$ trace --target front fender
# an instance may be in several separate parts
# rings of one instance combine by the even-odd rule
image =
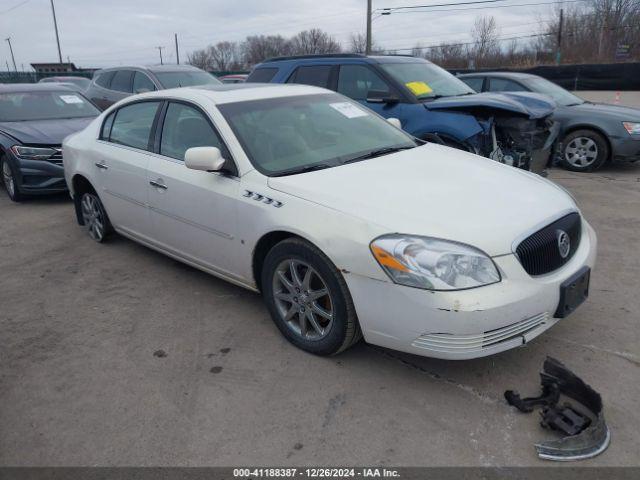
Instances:
[[[426,134],[437,134],[454,139],[462,143],[479,134],[484,131],[477,119],[473,116],[462,112],[430,111],[425,108],[422,104],[413,105],[415,111],[412,111],[406,123],[402,126],[407,132],[421,139]]]

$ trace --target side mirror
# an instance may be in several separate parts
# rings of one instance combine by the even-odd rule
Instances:
[[[223,158],[220,150],[216,147],[193,147],[186,150],[184,159],[186,167],[190,169],[211,172],[221,171],[225,163],[225,159]]]
[[[402,129],[402,126],[400,120],[397,118],[390,117],[392,118],[387,118],[387,122],[399,129]]]
[[[373,90],[368,90],[367,97],[366,101],[370,103],[380,103],[391,104],[399,102],[399,98],[387,91]]]

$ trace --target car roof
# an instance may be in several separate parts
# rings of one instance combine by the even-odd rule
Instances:
[[[296,84],[252,83],[238,83],[236,84],[213,84],[198,86],[192,86],[162,90],[141,94],[134,97],[127,97],[128,100],[135,98],[173,98],[189,100],[197,100],[204,97],[216,104],[232,103],[236,102],[305,95],[328,94],[336,95],[335,92],[321,88],[306,85]]]
[[[467,78],[481,76],[490,76],[498,78],[526,79],[531,78],[538,78],[538,76],[531,74],[519,72],[512,72],[490,71],[482,72],[475,72],[463,74],[458,75],[458,78]]]
[[[46,83],[24,83],[4,84],[0,84],[0,93],[16,93],[20,92],[43,91],[52,91],[69,92],[73,90],[64,85],[57,82],[52,82]]]
[[[126,70],[140,70],[154,72],[171,72],[194,71],[204,71],[196,67],[189,65],[153,65],[149,66],[137,65],[122,65],[124,66],[111,67],[105,68],[100,70],[95,73],[98,74],[111,71]]]
[[[408,55],[376,55],[348,54],[335,54],[305,55],[282,57],[276,57],[264,60],[259,67],[267,67],[272,64],[285,63],[308,63],[316,61],[322,61],[327,63],[358,59],[368,63],[376,63],[380,64],[387,63],[432,63],[425,59]]]

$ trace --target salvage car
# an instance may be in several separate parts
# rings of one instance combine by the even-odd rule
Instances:
[[[0,85],[0,168],[6,192],[10,199],[17,202],[30,195],[57,193],[66,191],[61,146],[64,137],[82,129],[101,112],[79,93],[60,84],[52,83],[41,84],[16,84]]]
[[[365,56],[357,54],[336,54],[332,55],[311,55],[273,58],[257,65],[246,81],[251,82],[296,83],[317,86],[336,91],[362,103],[386,118],[399,118],[403,129],[419,139],[440,143],[482,155],[503,163],[539,173],[545,170],[551,158],[553,144],[559,128],[550,120],[555,104],[547,97],[530,93],[478,94],[454,76],[427,60],[408,56]]]
[[[219,80],[212,75],[196,67],[188,65],[158,65],[154,66],[137,66],[106,68],[96,72],[86,92],[86,96],[101,109],[107,108],[116,102],[129,96],[135,94],[171,88],[197,85],[220,84]]]
[[[423,144],[374,112],[337,93],[310,86],[241,84],[193,87],[142,94],[114,105],[85,129],[64,141],[65,176],[75,205],[77,220],[94,240],[103,242],[112,230],[185,263],[263,295],[276,326],[291,343],[309,352],[325,355],[339,353],[363,337],[369,343],[426,356],[454,359],[481,357],[525,344],[574,310],[587,297],[590,274],[596,255],[596,235],[566,191],[541,177],[467,152],[432,143]]]
[[[544,78],[530,74],[510,72],[484,72],[460,75],[459,78],[477,91],[500,92],[535,92],[547,95],[554,99],[558,105],[552,117],[561,127],[559,138],[559,151],[558,162],[564,167],[572,171],[585,172],[594,171],[608,162],[635,162],[640,160],[640,109],[617,105],[597,103],[586,101]]]

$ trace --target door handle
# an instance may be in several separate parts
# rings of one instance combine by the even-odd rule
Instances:
[[[149,184],[155,187],[158,188],[165,190],[169,188],[163,183],[160,183],[157,181],[150,181]]]
[[[106,170],[109,168],[106,164],[102,163],[97,163],[96,161],[95,166],[99,168],[99,169]]]

